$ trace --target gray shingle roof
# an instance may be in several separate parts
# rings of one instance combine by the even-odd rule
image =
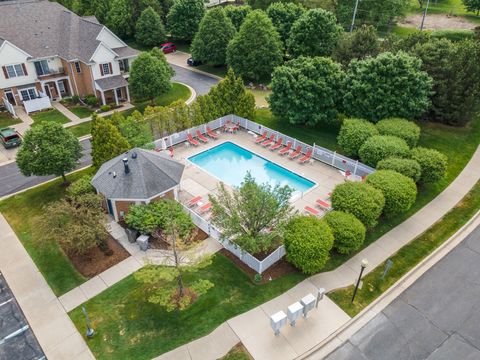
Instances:
[[[116,48],[115,47],[114,52],[118,54],[119,58],[130,57],[131,57],[135,56],[139,54],[139,51],[127,46],[124,47]]]
[[[124,154],[120,155],[102,165],[92,180],[92,184],[97,190],[108,198],[113,199],[149,199],[170,189],[179,184],[184,170],[184,165],[170,158],[166,154],[137,148],[135,148]],[[129,174],[125,173],[124,163],[122,159],[128,157]],[[137,155],[136,158],[132,157],[133,153]]]
[[[35,58],[50,57],[57,55],[67,60],[74,60],[78,59],[87,63],[100,43],[96,38],[104,26],[89,17],[85,18],[80,17],[56,2],[50,2],[46,0],[12,0],[10,1],[0,1],[0,37],[9,41]]]
[[[128,83],[125,78],[121,75],[117,75],[113,76],[108,77],[95,80],[96,84],[104,91],[120,87],[126,86],[129,84]]]

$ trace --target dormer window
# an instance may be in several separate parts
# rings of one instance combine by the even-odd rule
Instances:
[[[102,76],[107,75],[113,74],[112,73],[112,67],[111,63],[102,63],[104,64],[100,64],[100,71]]]

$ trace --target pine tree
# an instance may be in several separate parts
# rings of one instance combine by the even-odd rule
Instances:
[[[149,47],[160,44],[166,40],[165,29],[160,17],[154,10],[152,7],[147,7],[141,14],[136,24],[135,38],[138,43],[144,46]]]
[[[91,139],[92,147],[92,158],[94,167],[98,168],[107,161],[129,150],[130,146],[128,142],[121,134],[117,128],[112,123],[110,120],[100,117],[95,114],[92,117],[92,126],[91,130],[92,140]]]

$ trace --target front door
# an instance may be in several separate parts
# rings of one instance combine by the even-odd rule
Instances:
[[[121,88],[117,88],[116,90],[117,94],[117,99],[122,100],[123,100]]]
[[[12,92],[13,91],[6,91],[5,93],[6,97],[10,104],[15,105],[16,105],[16,103],[14,95]]]
[[[53,100],[51,96],[50,89],[48,85],[44,85],[45,92],[48,97],[52,100]]]
[[[114,216],[112,203],[110,199],[107,199],[107,201],[108,213],[113,216]]]

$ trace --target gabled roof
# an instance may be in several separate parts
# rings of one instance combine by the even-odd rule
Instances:
[[[8,41],[29,54],[34,58],[59,56],[67,60],[79,60],[87,64],[100,43],[96,38],[104,27],[93,17],[80,17],[56,2],[50,2],[46,0],[9,0],[0,2],[0,37]]]
[[[92,185],[101,193],[109,199],[131,199],[137,200],[150,199],[171,189],[179,184],[184,170],[184,165],[170,158],[165,154],[138,148],[134,148],[128,152],[120,155],[110,160],[102,165],[92,180]],[[128,159],[129,173],[125,173],[124,158]]]
[[[96,86],[97,84],[97,89],[104,91],[114,89],[120,87],[126,86],[129,84],[128,83],[125,78],[121,75],[114,75],[116,76],[111,76],[95,80]]]

